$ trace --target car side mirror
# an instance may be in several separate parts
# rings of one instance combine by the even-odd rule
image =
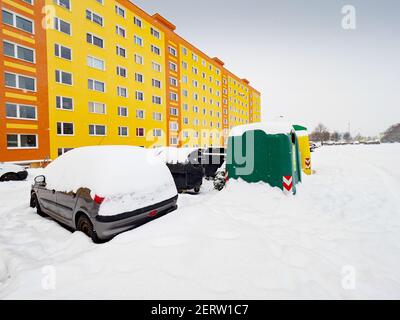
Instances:
[[[35,177],[34,182],[35,180],[35,184],[43,186],[47,185],[46,184],[46,180],[45,176],[42,175],[40,176]]]

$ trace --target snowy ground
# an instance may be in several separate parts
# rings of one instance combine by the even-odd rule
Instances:
[[[135,230],[126,233],[103,245],[96,245],[80,233],[71,233],[52,221],[39,217],[28,206],[30,182],[0,183],[0,298],[47,299],[61,298],[162,299],[264,299],[273,298],[360,299],[400,299],[400,144],[396,145],[324,147],[316,151],[313,158],[316,175],[305,178],[295,197],[284,196],[280,191],[261,184],[257,185],[231,182],[225,191],[218,193],[207,182],[200,196],[182,195],[179,201],[180,207],[177,211]]]

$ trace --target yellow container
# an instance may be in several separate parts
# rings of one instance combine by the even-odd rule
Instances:
[[[301,155],[302,168],[303,172],[307,175],[311,175],[312,173],[311,154],[310,149],[309,138],[307,128],[299,125],[293,125],[294,130],[295,129],[298,139],[299,147]]]

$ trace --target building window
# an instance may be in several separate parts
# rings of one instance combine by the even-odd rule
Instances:
[[[198,56],[196,54],[192,53],[192,60],[197,62],[198,60]]]
[[[58,148],[58,156],[60,156],[74,149],[72,148]]]
[[[134,38],[134,42],[136,45],[143,46],[143,39],[140,37],[135,35]]]
[[[128,127],[118,127],[118,135],[120,136],[127,137],[128,135]]]
[[[73,99],[68,97],[56,96],[56,107],[57,109],[66,110],[73,110]]]
[[[190,124],[189,123],[189,119],[186,117],[183,118],[183,123],[186,125]]]
[[[154,54],[159,55],[161,54],[161,49],[158,47],[154,45],[151,45],[151,50]]]
[[[25,61],[34,63],[35,61],[35,50],[30,48],[26,47],[6,41],[4,41],[3,44],[3,51],[4,55]]]
[[[134,24],[140,28],[142,28],[143,25],[142,20],[137,17],[134,17]]]
[[[182,62],[182,68],[186,70],[188,69],[188,65],[187,62],[183,61]]]
[[[67,9],[70,10],[71,6],[70,5],[70,0],[54,0],[54,2],[58,5]]]
[[[153,96],[152,99],[153,104],[156,104],[161,105],[162,103],[162,98],[158,96]]]
[[[135,81],[140,82],[138,83],[142,83],[144,82],[144,78],[142,74],[138,73],[135,73]]]
[[[119,86],[117,88],[117,95],[121,97],[127,98],[128,97],[128,93],[127,88]]]
[[[87,65],[90,67],[103,71],[105,70],[105,62],[103,60],[89,56],[87,58]]]
[[[26,105],[11,103],[6,103],[6,117],[9,118],[27,120],[37,120],[37,108],[34,106]]]
[[[160,32],[152,27],[151,30],[151,35],[152,35],[158,39],[160,39]]]
[[[55,78],[57,83],[68,85],[72,85],[72,74],[64,71],[58,70],[56,70],[55,73]]]
[[[118,109],[118,116],[124,117],[128,117],[128,108],[126,107],[119,106]]]
[[[101,26],[103,26],[103,17],[89,10],[86,10],[86,18],[91,21]]]
[[[105,92],[105,84],[106,83],[91,79],[88,79],[88,89],[100,92]]]
[[[36,91],[36,79],[34,78],[21,75],[12,73],[5,72],[5,86],[17,89],[25,90],[30,91]]]
[[[126,68],[119,66],[117,66],[117,75],[125,78],[127,77],[127,72]]]
[[[177,65],[175,63],[171,62],[169,62],[169,69],[174,72],[177,72]]]
[[[92,136],[105,136],[106,134],[106,126],[104,125],[89,125],[89,135]]]
[[[161,137],[162,135],[162,130],[160,129],[153,129],[153,136],[156,137]]]
[[[170,122],[169,125],[171,131],[177,132],[179,127],[177,122]]]
[[[161,88],[161,81],[160,81],[156,79],[152,79],[152,86],[157,88]]]
[[[138,64],[142,65],[144,64],[144,60],[143,57],[137,54],[135,54],[135,62]]]
[[[182,53],[183,55],[187,55],[187,49],[184,47],[182,47]]]
[[[145,129],[143,128],[136,128],[136,136],[139,137],[144,137],[145,135]]]
[[[192,67],[192,73],[196,75],[198,74],[198,69],[196,67]]]
[[[70,23],[67,22],[57,17],[55,17],[54,20],[54,26],[55,30],[59,31],[68,35],[71,35],[71,27]]]
[[[116,34],[124,38],[126,37],[126,33],[125,29],[119,26],[116,26]]]
[[[126,49],[117,45],[116,48],[116,54],[120,56],[125,58],[126,56]]]
[[[106,105],[104,103],[94,102],[90,102],[88,103],[89,107],[89,111],[90,113],[99,114],[105,114],[106,112]]]
[[[3,23],[32,34],[34,33],[34,25],[33,21],[13,12],[3,9],[2,12],[2,19]]]
[[[61,122],[57,122],[57,135],[74,135],[74,124],[72,123]]]
[[[140,101],[144,101],[144,93],[139,91],[137,91],[136,90],[135,95],[136,100]]]
[[[104,40],[99,37],[92,35],[94,34],[88,33],[87,34],[86,38],[88,43],[92,44],[100,48],[104,48]]]
[[[176,57],[177,55],[177,51],[174,47],[170,46],[169,45],[168,50],[171,55]]]
[[[59,44],[55,44],[54,48],[55,52],[55,56],[61,58],[71,61],[72,59],[72,51],[70,48],[63,46]]]
[[[38,147],[38,139],[37,135],[23,134],[7,134],[7,148],[12,149],[33,149]]]
[[[121,7],[117,5],[115,5],[115,10],[116,14],[124,18],[126,17],[125,9],[124,9]]]
[[[161,72],[161,65],[155,62],[152,62],[152,66],[153,70],[158,71],[156,72]]]
[[[162,121],[162,114],[157,112],[153,112],[153,120],[158,121]]]
[[[174,116],[178,116],[179,112],[178,114],[178,109],[173,107],[171,107],[170,110],[170,115]]]
[[[137,110],[136,113],[136,118],[139,119],[144,119],[145,117],[145,111],[143,110]]]
[[[173,145],[177,145],[178,143],[178,138],[176,137],[170,137],[170,144]]]
[[[183,110],[188,111],[188,104],[183,104]]]
[[[178,95],[175,93],[171,92],[170,95],[170,100],[173,101],[178,101]]]
[[[178,86],[178,82],[176,78],[172,77],[170,77],[170,85],[176,87]]]

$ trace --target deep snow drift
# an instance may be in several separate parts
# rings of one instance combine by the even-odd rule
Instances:
[[[40,218],[28,207],[30,182],[0,183],[0,298],[88,298],[209,299],[328,298],[339,299],[362,298],[400,298],[400,144],[395,145],[322,147],[313,154],[313,163],[316,175],[304,178],[296,196],[284,196],[281,191],[262,184],[253,185],[230,181],[227,188],[221,192],[213,191],[210,183],[204,184],[201,195],[180,195],[178,210],[140,228],[120,235],[107,244],[95,245],[81,233],[72,234],[51,220]]]

